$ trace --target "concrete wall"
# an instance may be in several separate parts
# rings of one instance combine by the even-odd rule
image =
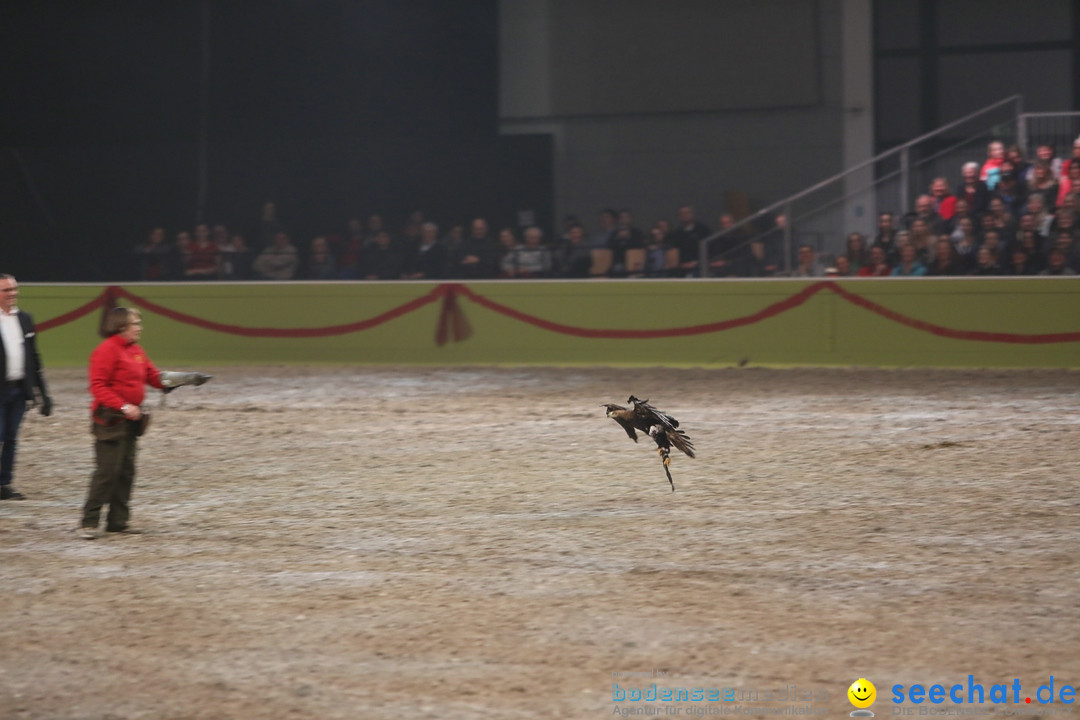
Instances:
[[[555,138],[555,214],[576,214],[592,229],[601,207],[631,208],[640,226],[647,227],[660,218],[673,218],[679,204],[694,204],[702,220],[714,228],[720,212],[739,209],[729,203],[728,192],[745,193],[755,210],[871,156],[872,106],[870,96],[869,0],[798,0],[787,9],[799,17],[801,37],[811,43],[787,59],[789,74],[814,85],[785,102],[779,95],[750,96],[739,90],[740,107],[722,107],[725,92],[712,93],[712,84],[729,82],[734,97],[737,87],[770,82],[774,69],[764,61],[793,51],[777,40],[783,0],[758,3],[730,0],[704,3],[685,0],[666,6],[697,14],[693,37],[716,37],[708,53],[693,53],[694,66],[665,65],[671,85],[699,87],[703,106],[690,113],[682,99],[645,99],[634,105],[636,111],[595,109],[567,115],[566,108],[583,104],[562,98],[560,86],[570,83],[560,42],[565,36],[579,37],[556,24],[567,16],[559,0],[504,0],[500,6],[500,124],[503,133],[550,132]],[[575,66],[584,78],[572,77],[575,88],[585,82],[601,88],[612,81],[607,57]],[[738,48],[760,48],[759,54],[743,59],[725,50],[736,44],[731,34],[739,35]],[[647,69],[626,65],[641,75],[643,91],[661,84]],[[629,58],[642,49],[627,42],[625,53]],[[650,23],[650,14],[641,12],[640,23]],[[620,26],[633,27],[629,19]]]
[[[170,284],[122,286],[22,284],[21,306],[33,314],[39,326],[39,344],[47,367],[83,366],[96,343],[103,299],[112,296],[118,304],[142,308],[145,328],[143,344],[159,366],[175,368],[236,364],[296,363],[453,365],[488,364],[678,366],[717,367],[738,364],[778,366],[1080,367],[1080,278],[954,279],[850,279],[839,283],[792,280],[728,281],[493,281],[459,284],[404,283]]]

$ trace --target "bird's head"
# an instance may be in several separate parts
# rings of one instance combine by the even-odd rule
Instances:
[[[619,411],[623,411],[627,408],[625,408],[616,404],[608,403],[601,405],[606,408],[606,416],[611,417],[615,412]]]

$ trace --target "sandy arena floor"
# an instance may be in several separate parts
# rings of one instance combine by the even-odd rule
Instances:
[[[1023,681],[1026,692],[1049,680],[1080,686],[1080,372],[795,371],[731,370],[228,368],[204,388],[184,388],[169,396],[141,445],[133,520],[149,534],[84,541],[73,534],[93,460],[82,371],[50,371],[59,413],[48,419],[32,414],[23,427],[16,484],[31,500],[0,503],[0,720],[153,720],[427,718],[604,718],[648,703],[613,703],[613,685],[731,688],[760,696],[746,705],[780,708],[793,704],[759,695],[789,687],[827,693],[827,716],[848,716],[847,686],[862,675],[878,684],[877,716],[893,716],[892,684]],[[675,494],[647,440],[635,446],[598,406],[633,393],[676,415],[698,446],[699,459],[674,458]],[[725,704],[652,703],[669,717],[721,712]],[[656,669],[667,674],[659,681],[639,677]]]

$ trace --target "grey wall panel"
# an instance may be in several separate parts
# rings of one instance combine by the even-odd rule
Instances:
[[[638,0],[551,0],[551,25],[552,113],[564,116],[688,112],[731,109],[788,107],[819,103],[819,69],[816,25],[819,3],[806,0]]]

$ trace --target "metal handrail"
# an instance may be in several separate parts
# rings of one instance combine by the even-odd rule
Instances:
[[[730,226],[718,231],[699,241],[699,274],[703,277],[708,277],[708,244],[781,208],[789,209],[792,203],[869,166],[873,165],[890,156],[901,154],[902,165],[906,164],[907,152],[911,147],[932,138],[993,110],[1011,103],[1016,104],[1016,114],[1018,118],[1022,115],[1023,95],[1015,94],[940,127],[855,165],[808,188],[763,208]],[[785,246],[790,244],[790,230],[791,226],[789,221],[784,228]],[[785,252],[785,257],[790,258],[789,247]]]

